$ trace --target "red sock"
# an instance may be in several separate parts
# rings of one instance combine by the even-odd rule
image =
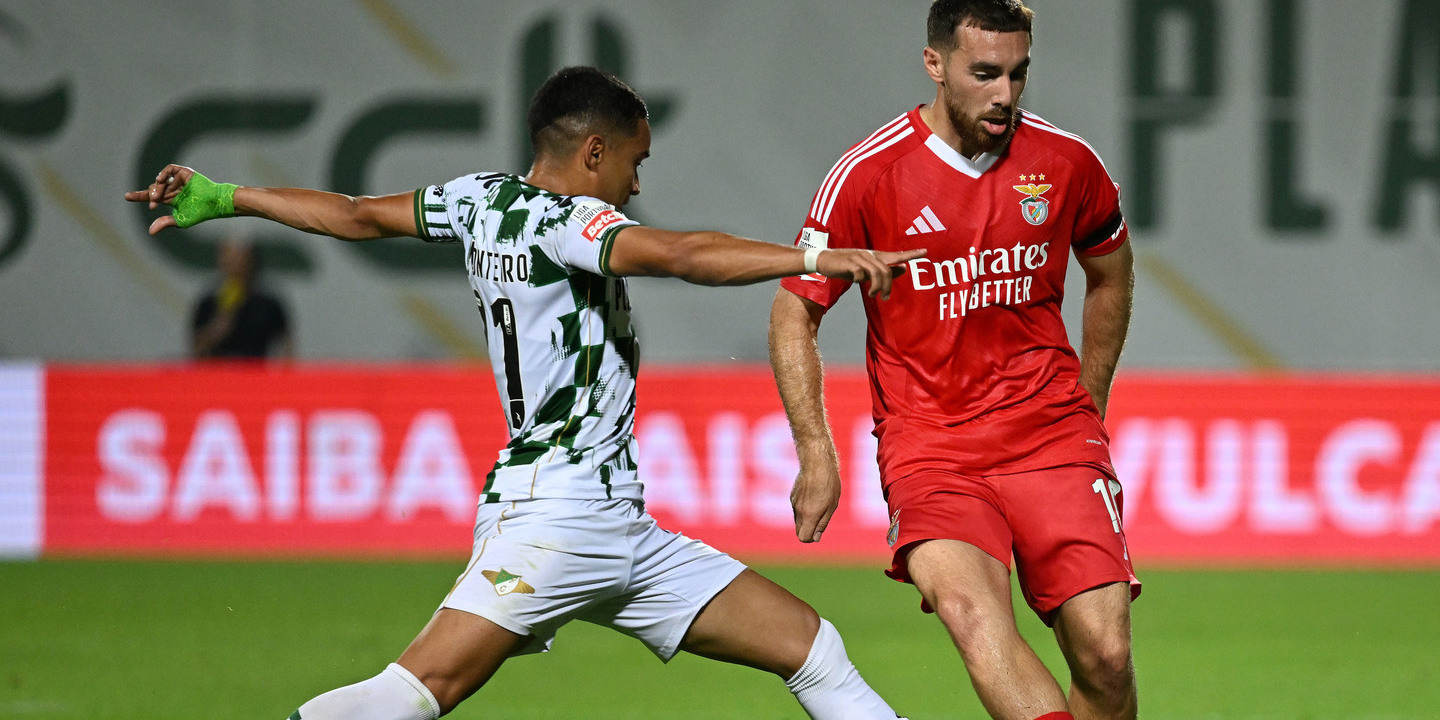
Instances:
[[[1073,716],[1067,712],[1053,712],[1040,716],[1034,720],[1074,720]]]

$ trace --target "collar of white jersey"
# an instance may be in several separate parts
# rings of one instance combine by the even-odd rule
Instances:
[[[958,171],[972,178],[979,178],[1002,158],[1008,148],[1008,143],[995,151],[984,153],[975,160],[971,160],[949,145],[934,132],[930,132],[926,138],[925,145],[941,160]],[[1023,123],[1023,112],[1016,128]]]

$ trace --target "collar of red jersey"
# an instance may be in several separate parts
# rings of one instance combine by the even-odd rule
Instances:
[[[1004,148],[995,151],[984,153],[975,160],[967,158],[942,140],[938,135],[931,133],[926,139],[925,144],[937,157],[958,171],[972,178],[978,178],[999,161],[1003,154]]]

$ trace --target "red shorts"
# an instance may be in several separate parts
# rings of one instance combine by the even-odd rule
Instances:
[[[975,546],[1008,566],[1013,554],[1021,588],[1028,604],[1048,626],[1060,605],[1083,591],[1114,582],[1129,582],[1133,599],[1142,589],[1133,571],[1121,525],[1121,488],[1109,472],[1090,465],[1073,465],[1004,475],[971,476],[928,469],[894,480],[886,489],[892,524],[888,539],[894,552],[890,577],[910,583],[906,562],[909,551],[920,541],[952,538]]]

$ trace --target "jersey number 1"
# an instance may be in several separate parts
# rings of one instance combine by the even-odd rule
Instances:
[[[493,322],[501,331],[504,348],[504,362],[508,400],[508,416],[511,427],[518,430],[524,422],[525,406],[521,375],[516,322],[513,303],[507,298],[502,297],[494,301],[490,306]]]
[[[1117,533],[1121,532],[1121,522],[1120,517],[1114,496],[1114,492],[1106,478],[1099,478],[1091,485],[1094,492],[1101,495],[1112,522],[1113,529]]]

